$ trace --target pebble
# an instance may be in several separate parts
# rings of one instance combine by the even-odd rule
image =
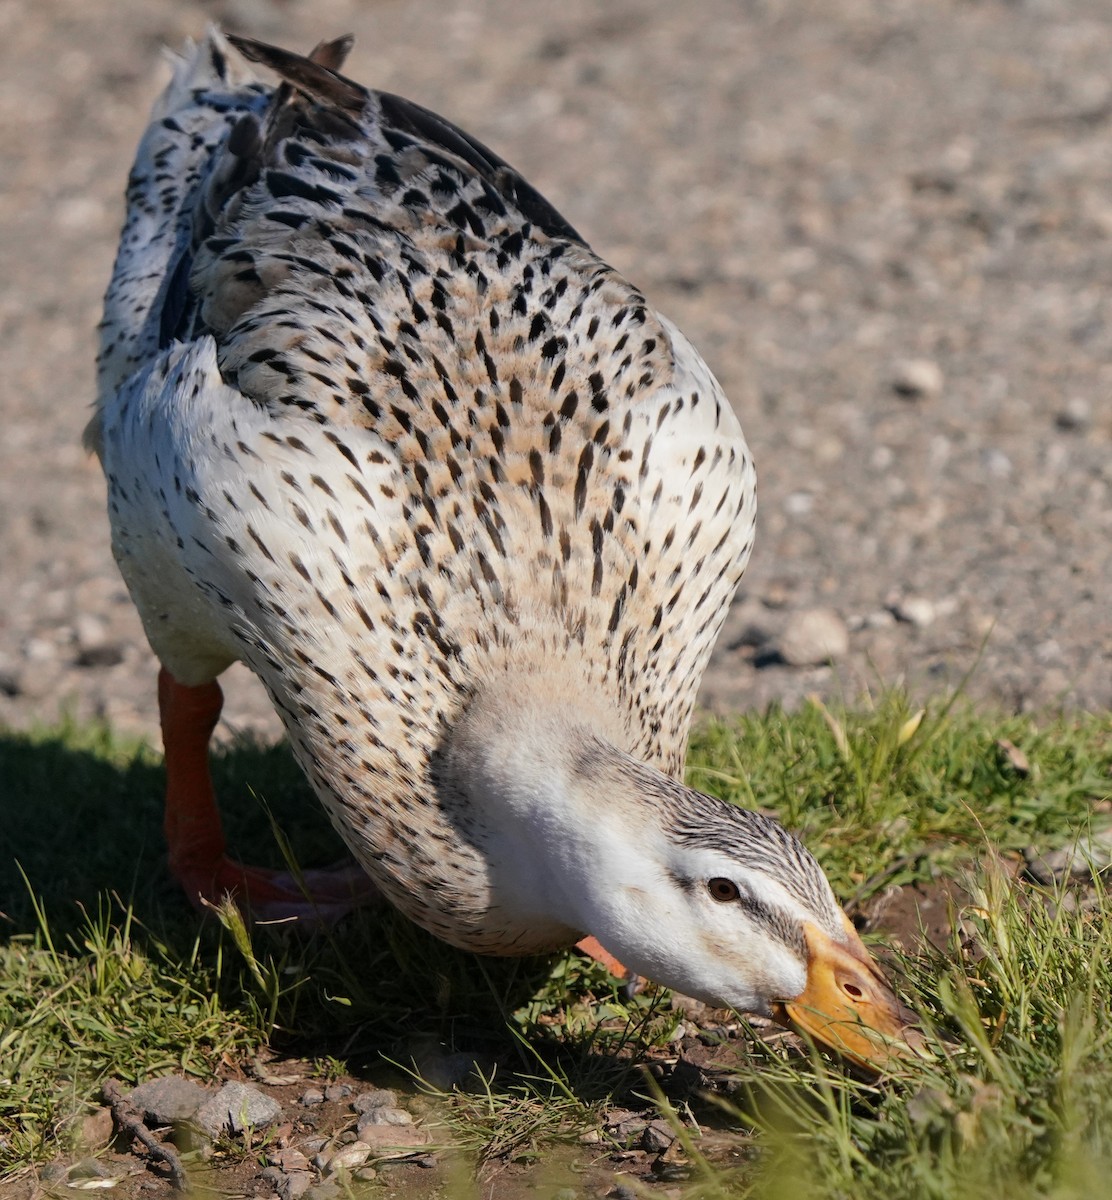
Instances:
[[[913,399],[937,397],[942,391],[944,382],[942,370],[936,362],[926,359],[906,359],[897,363],[892,371],[891,386],[898,395]]]
[[[361,1128],[367,1125],[413,1125],[413,1117],[408,1111],[395,1107],[384,1106],[371,1109],[360,1115],[357,1128]]]
[[[287,1173],[295,1171],[307,1171],[310,1167],[309,1159],[300,1151],[294,1148],[287,1148],[268,1153],[267,1160],[270,1165],[278,1168]]]
[[[309,1107],[319,1105],[325,1103],[325,1096],[324,1092],[316,1088],[310,1088],[305,1090],[299,1098],[299,1103],[304,1106]]]
[[[81,1143],[83,1147],[94,1150],[105,1146],[111,1141],[114,1130],[114,1123],[111,1108],[102,1105],[84,1117],[81,1122]]]
[[[917,627],[925,627],[933,623],[937,615],[936,606],[929,598],[917,596],[907,596],[896,602],[892,607],[893,615],[899,620]]]
[[[81,1159],[68,1169],[69,1178],[75,1180],[113,1179],[117,1177],[111,1166],[93,1157],[87,1157]]]
[[[779,638],[777,649],[782,660],[792,666],[799,667],[821,665],[844,656],[849,648],[849,635],[847,625],[837,612],[829,608],[815,608],[798,611],[790,616]]]
[[[652,1153],[660,1153],[669,1149],[675,1139],[675,1134],[667,1122],[661,1119],[657,1119],[650,1122],[646,1127],[642,1136],[641,1143],[644,1149]]]
[[[327,1086],[324,1090],[324,1096],[327,1101],[331,1102],[335,1102],[348,1097],[352,1094],[353,1089],[350,1085],[343,1083],[335,1083]]]
[[[981,451],[980,460],[985,471],[990,475],[998,479],[1008,478],[1013,472],[1013,465],[1009,456],[999,448],[989,447]]]
[[[216,1094],[209,1097],[197,1110],[193,1118],[213,1139],[230,1130],[235,1133],[243,1132],[246,1128],[261,1129],[272,1124],[282,1113],[281,1106],[271,1097],[264,1094],[252,1086],[233,1081],[225,1084]]]
[[[1055,416],[1055,422],[1059,429],[1072,432],[1080,432],[1088,429],[1092,423],[1092,411],[1090,402],[1086,398],[1079,396],[1070,398]]]
[[[632,1113],[614,1113],[607,1125],[607,1131],[619,1143],[626,1146],[641,1139],[648,1124],[645,1118]]]
[[[193,1081],[177,1076],[167,1076],[146,1081],[133,1089],[129,1096],[130,1103],[137,1109],[143,1112],[145,1122],[152,1127],[171,1125],[190,1120],[212,1094]]]
[[[370,1146],[377,1158],[386,1155],[405,1156],[429,1144],[432,1139],[428,1131],[418,1126],[368,1125],[360,1129],[360,1140]]]
[[[815,498],[812,493],[804,491],[796,491],[787,495],[783,502],[785,512],[793,516],[801,516],[809,514],[813,510]]]
[[[314,1175],[308,1170],[285,1172],[274,1166],[263,1169],[259,1178],[271,1184],[279,1200],[298,1200],[308,1192],[313,1183]]]
[[[82,654],[100,649],[106,645],[109,636],[107,624],[98,617],[90,613],[81,613],[75,619],[73,625],[73,635],[78,651]]]
[[[386,1089],[376,1089],[356,1095],[351,1102],[352,1109],[359,1113],[366,1113],[376,1108],[391,1107],[397,1107],[397,1097],[393,1091]]]
[[[349,1170],[363,1166],[371,1155],[371,1146],[362,1141],[356,1141],[339,1149],[328,1159],[326,1168],[328,1175],[343,1170]]]

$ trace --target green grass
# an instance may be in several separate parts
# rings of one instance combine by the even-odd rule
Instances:
[[[65,726],[28,735],[0,732],[4,819],[0,856],[0,1172],[52,1157],[72,1144],[78,1117],[110,1074],[129,1082],[171,1069],[209,1077],[222,1061],[247,1061],[264,1043],[381,1080],[387,1061],[421,1066],[423,1047],[463,1048],[486,1068],[478,1085],[427,1099],[453,1142],[474,1154],[528,1159],[597,1126],[607,1104],[693,1105],[716,1137],[690,1140],[691,1197],[853,1197],[882,1190],[893,1198],[1099,1195],[1112,1166],[1112,904],[1097,882],[1074,909],[1017,880],[997,866],[1027,847],[1064,845],[1107,819],[1112,782],[1112,723],[1101,717],[992,718],[959,706],[916,715],[894,694],[868,710],[779,712],[708,726],[693,740],[689,781],[737,802],[772,810],[807,840],[845,901],[862,902],[884,886],[948,874],[964,879],[970,897],[952,944],[900,962],[902,991],[927,1022],[936,1054],[882,1087],[857,1082],[833,1062],[788,1057],[756,1044],[715,1098],[658,1095],[641,1065],[653,1047],[665,1045],[678,1019],[655,993],[624,1001],[599,969],[570,955],[554,962],[483,960],[449,950],[389,911],[364,913],[317,940],[199,921],[164,875],[158,755],[103,728]],[[270,815],[295,843],[302,866],[331,860],[337,843],[285,751],[240,746],[223,753],[216,771],[234,848],[254,860],[279,861]],[[1024,752],[1027,771],[999,744],[1006,740]]]

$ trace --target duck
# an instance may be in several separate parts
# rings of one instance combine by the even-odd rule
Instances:
[[[197,905],[231,896],[256,919],[335,918],[378,895],[446,943],[485,955],[531,955],[580,946],[610,966],[713,1003],[780,1020],[855,1062],[883,1070],[914,1048],[914,1015],[900,1003],[809,850],[780,823],[688,787],[681,779],[697,689],[753,545],[756,473],[738,419],[709,368],[685,336],[612,268],[522,175],[468,132],[406,98],[366,88],[340,72],[353,40],[338,37],[303,55],[214,29],[179,55],[138,148],[126,191],[126,216],[100,327],[96,408],[85,439],[104,467],[113,552],[159,664],[158,697],[166,767],[165,827],[171,872]],[[354,858],[350,865],[293,878],[229,858],[208,766],[208,746],[222,707],[221,672],[243,662],[263,683],[305,776]]]

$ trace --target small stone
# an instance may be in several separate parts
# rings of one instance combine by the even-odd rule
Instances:
[[[314,1177],[311,1171],[296,1171],[284,1175],[277,1185],[276,1190],[279,1200],[298,1200],[308,1192],[314,1182]]]
[[[133,1107],[143,1112],[145,1122],[152,1127],[178,1124],[192,1119],[202,1105],[212,1094],[193,1081],[177,1076],[167,1076],[146,1081],[133,1089],[128,1098]]]
[[[325,1103],[325,1096],[324,1092],[316,1088],[310,1088],[305,1090],[299,1098],[299,1104],[307,1107],[319,1105]]]
[[[675,1135],[671,1128],[666,1121],[658,1119],[649,1123],[642,1136],[641,1144],[644,1149],[652,1153],[660,1153],[669,1149],[675,1139]]]
[[[1057,427],[1065,431],[1078,432],[1083,431],[1089,428],[1092,422],[1092,414],[1090,402],[1083,397],[1076,396],[1069,399],[1060,411],[1056,414],[1055,421]]]
[[[106,1106],[101,1106],[84,1117],[81,1122],[81,1143],[83,1147],[90,1149],[99,1149],[107,1145],[113,1136],[114,1126],[113,1118],[111,1109]]]
[[[377,1177],[378,1173],[373,1167],[367,1166],[362,1166],[352,1172],[352,1179],[356,1182],[373,1182]]]
[[[892,608],[893,615],[899,620],[921,628],[930,625],[936,619],[937,613],[936,606],[929,598],[916,596],[908,596],[898,601]]]
[[[349,1170],[364,1165],[371,1154],[371,1147],[363,1141],[357,1141],[343,1147],[335,1152],[331,1157],[326,1168],[329,1174],[344,1170]]]
[[[285,1172],[306,1171],[310,1168],[309,1159],[300,1151],[293,1148],[288,1148],[273,1152],[267,1157],[270,1163]]]
[[[1006,453],[996,447],[989,447],[981,451],[980,461],[984,469],[990,476],[1000,479],[1004,479],[1010,476],[1013,471],[1012,461]]]
[[[837,612],[828,608],[814,608],[796,612],[790,616],[780,636],[777,648],[781,658],[789,665],[799,667],[821,665],[844,656],[849,648],[848,628]]]
[[[228,1082],[214,1095],[208,1098],[195,1113],[194,1120],[211,1136],[215,1138],[228,1131],[239,1133],[249,1128],[260,1129],[272,1124],[282,1113],[281,1106],[271,1097],[264,1094],[254,1087],[237,1082]]]
[[[628,1116],[608,1125],[608,1131],[617,1142],[624,1146],[628,1147],[641,1139],[648,1122],[643,1118],[635,1116]]]
[[[428,1145],[432,1138],[428,1131],[418,1126],[371,1125],[363,1128],[360,1132],[360,1140],[370,1146],[375,1158],[407,1156]]]
[[[44,638],[34,637],[28,639],[24,645],[24,655],[29,661],[39,664],[54,660],[57,656],[57,650],[54,643]]]
[[[897,362],[892,373],[891,386],[897,394],[911,399],[930,398],[940,395],[944,384],[944,378],[940,367],[934,361],[926,359],[909,359]]]
[[[108,640],[108,629],[106,623],[98,617],[90,613],[80,613],[74,621],[74,639],[79,651],[94,650],[104,646]]]
[[[115,1178],[115,1174],[110,1166],[93,1157],[87,1157],[80,1160],[70,1167],[68,1173],[69,1179],[110,1179]]]
[[[809,514],[813,510],[815,498],[812,493],[804,491],[795,491],[785,497],[783,504],[785,512],[792,516],[801,516]]]
[[[651,1169],[656,1177],[665,1181],[678,1181],[688,1179],[692,1172],[692,1167],[684,1152],[682,1144],[678,1139],[674,1139],[670,1145],[653,1161]]]
[[[384,1106],[372,1109],[360,1115],[357,1128],[367,1125],[396,1125],[400,1126],[413,1124],[413,1116],[407,1111],[400,1108]]]
[[[87,668],[116,666],[123,662],[124,656],[122,649],[118,646],[109,644],[94,650],[80,652],[75,661],[77,666]]]
[[[889,628],[896,622],[895,613],[885,609],[879,609],[867,613],[861,620],[861,626],[867,629],[876,630]]]
[[[347,1098],[352,1094],[353,1089],[350,1085],[343,1083],[336,1083],[327,1086],[324,1091],[324,1096],[327,1101],[334,1102]]]
[[[350,1103],[353,1110],[359,1113],[366,1113],[375,1108],[390,1107],[397,1107],[397,1096],[393,1091],[386,1089],[376,1089],[356,1095]]]

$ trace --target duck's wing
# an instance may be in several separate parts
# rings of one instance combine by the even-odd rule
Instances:
[[[184,304],[188,271],[182,272],[195,239],[194,212],[198,190],[209,174],[214,155],[243,116],[264,111],[269,92],[241,65],[220,33],[212,28],[202,42],[173,57],[172,79],[154,107],[129,177],[126,195],[126,218],[104,306],[98,362],[98,392],[101,398],[111,394],[135,371],[149,363],[165,340],[165,325],[175,323]]]

